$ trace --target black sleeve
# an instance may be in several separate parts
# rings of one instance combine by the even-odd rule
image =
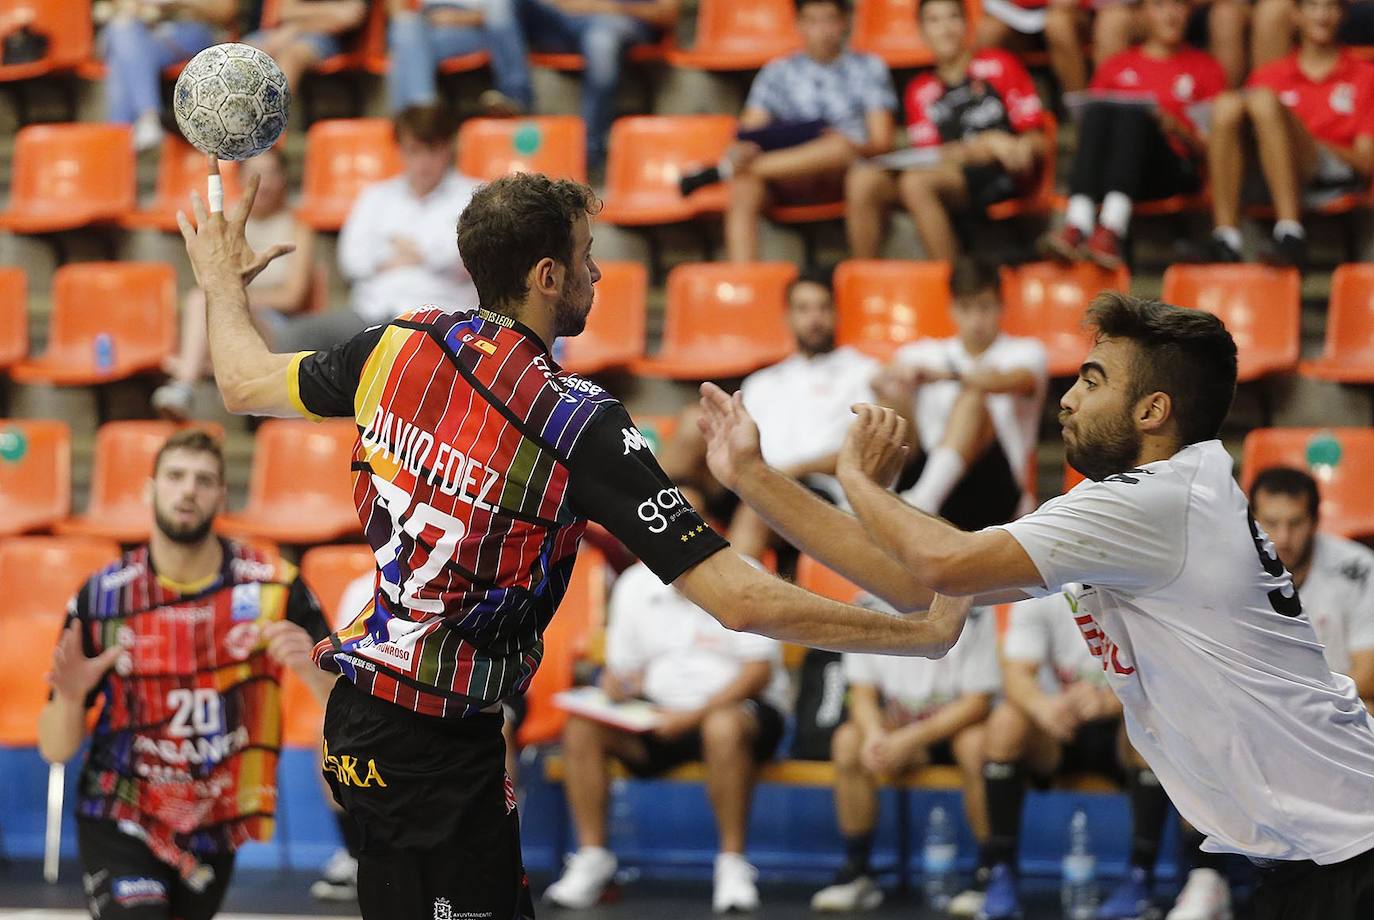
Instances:
[[[618,404],[603,411],[580,436],[569,460],[570,477],[569,498],[575,513],[605,526],[666,584],[728,544],[683,497],[659,466],[625,409]]]
[[[367,329],[345,342],[323,351],[307,352],[298,364],[296,385],[301,407],[316,417],[352,417],[354,413],[354,399],[364,364],[386,328],[385,323]]]
[[[89,583],[81,588],[68,602],[61,629],[57,637],[57,642],[61,641],[67,629],[73,622],[77,622],[83,651],[86,657],[94,657],[104,650],[95,648],[87,622],[85,599],[89,596]],[[87,695],[84,701],[85,708],[90,709],[99,698],[106,685],[106,678],[102,678]],[[47,700],[52,701],[53,691],[49,689]]]
[[[319,603],[302,578],[298,577],[290,584],[286,608],[286,619],[302,627],[317,644],[331,633]]]

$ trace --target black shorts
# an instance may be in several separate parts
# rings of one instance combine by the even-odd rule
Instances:
[[[1082,725],[1071,741],[1062,747],[1060,765],[1057,772],[1064,774],[1093,773],[1107,776],[1120,784],[1125,782],[1125,774],[1120,761],[1118,740],[1121,727],[1121,718],[1113,717],[1089,722]]]
[[[1374,849],[1336,864],[1321,866],[1308,862],[1282,864],[1277,868],[1262,870],[1260,883],[1254,896],[1255,920],[1368,920],[1374,916]]]
[[[359,827],[358,886],[361,915],[368,920],[428,920],[442,915],[469,920],[525,920],[534,916],[520,851],[519,824],[514,791],[504,771],[503,717],[496,713],[449,720],[426,717],[363,693],[347,680],[339,680],[331,693],[324,719],[325,757],[321,768],[336,801]]]
[[[201,891],[193,890],[173,867],[157,858],[143,842],[119,830],[114,822],[105,820],[77,819],[77,844],[83,872],[83,882],[91,915],[106,920],[209,920],[220,908],[233,872],[235,858],[233,853],[200,856],[201,862],[212,874]]]
[[[700,761],[703,755],[700,731],[693,731],[679,738],[665,741],[652,734],[646,734],[641,738],[647,753],[643,761],[624,760],[624,765],[629,772],[640,778],[650,778],[664,773],[685,763]],[[764,762],[773,756],[784,732],[784,715],[770,704],[751,698],[743,704],[750,708],[757,722],[757,732],[754,739],[753,754],[756,763]]]
[[[999,443],[995,438],[988,449],[967,468],[963,477],[950,494],[940,510],[940,516],[964,531],[977,531],[989,526],[1006,523],[1014,518],[1022,499],[1022,489]],[[902,482],[916,483],[928,458],[924,455],[903,475]]]

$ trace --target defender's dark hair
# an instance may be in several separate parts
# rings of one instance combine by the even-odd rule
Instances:
[[[849,0],[795,0],[795,5],[798,13],[807,6],[818,4],[835,6],[842,15],[848,15],[851,8]]]
[[[790,302],[791,296],[796,287],[802,284],[813,284],[822,287],[833,296],[833,284],[834,266],[816,265],[811,265],[802,269],[796,277],[789,282],[785,290],[785,302]]]
[[[1237,350],[1233,338],[1220,319],[1202,310],[1186,309],[1113,291],[1102,291],[1090,304],[1085,322],[1095,328],[1097,336],[1130,340],[1139,348],[1132,369],[1135,385],[1134,400],[1156,391],[1167,393],[1172,399],[1173,413],[1183,445],[1216,438],[1233,400],[1237,375]]]
[[[221,483],[225,478],[225,462],[221,444],[203,429],[192,427],[188,427],[174,432],[159,449],[155,456],[153,468],[155,476],[159,469],[165,455],[173,451],[209,454],[216,459]]]
[[[541,174],[517,173],[497,179],[478,188],[460,216],[457,229],[457,243],[462,261],[472,278],[482,307],[501,313],[528,296],[528,273],[541,260],[549,257],[566,266],[572,264],[573,228],[579,215],[596,215],[602,204],[589,186],[568,180],[555,180]]]
[[[1290,467],[1277,466],[1264,469],[1255,478],[1250,489],[1249,498],[1252,508],[1259,493],[1276,494],[1305,499],[1310,517],[1317,521],[1320,503],[1319,487],[1315,479],[1305,471]]]
[[[455,139],[457,127],[455,119],[447,109],[437,104],[409,106],[395,115],[393,121],[393,132],[398,143],[403,137],[409,137],[427,146],[435,146],[451,142]]]
[[[995,269],[982,261],[971,259],[956,262],[950,276],[950,291],[952,296],[957,299],[969,298],[988,293],[992,294],[1000,300],[1000,292],[999,279]]]

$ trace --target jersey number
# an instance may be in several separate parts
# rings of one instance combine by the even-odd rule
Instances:
[[[189,689],[178,688],[170,691],[167,696],[167,708],[175,710],[168,729],[168,734],[173,737],[184,738],[220,734],[223,730],[222,705],[221,697],[215,690],[206,688]]]
[[[456,554],[458,545],[467,532],[464,522],[421,501],[411,505],[412,496],[403,489],[378,475],[372,474],[372,481],[378,492],[380,502],[386,509],[392,521],[392,536],[389,542],[375,553],[382,575],[380,582],[381,589],[393,603],[418,612],[443,614],[444,606],[442,599],[420,597],[418,592],[433,579]],[[406,535],[411,537],[412,545],[417,544],[421,533],[427,526],[441,532],[422,565],[412,571],[403,584],[397,584],[387,580],[387,567],[394,562],[398,563],[402,539]]]
[[[1250,516],[1249,525],[1264,571],[1275,578],[1286,579],[1292,591],[1291,596],[1285,595],[1282,588],[1276,588],[1268,592],[1268,598],[1272,608],[1279,614],[1290,617],[1296,617],[1302,614],[1302,605],[1295,586],[1292,586],[1291,578],[1280,560],[1272,543],[1260,530],[1254,519]]]

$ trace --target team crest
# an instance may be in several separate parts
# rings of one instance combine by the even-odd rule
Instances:
[[[1348,82],[1343,82],[1336,85],[1332,90],[1329,101],[1330,108],[1335,112],[1344,115],[1350,115],[1354,113],[1355,107],[1355,97],[1354,86]]]
[[[1192,75],[1187,73],[1179,75],[1174,84],[1174,93],[1176,99],[1183,100],[1188,100],[1192,99],[1195,89],[1195,81]]]

